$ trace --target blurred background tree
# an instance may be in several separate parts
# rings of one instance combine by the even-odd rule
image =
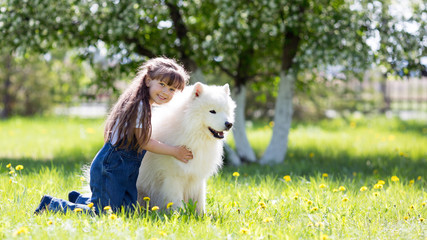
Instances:
[[[72,51],[52,51],[51,53],[44,55],[29,53],[18,55],[13,52],[3,52],[0,59],[0,91],[2,94],[2,101],[0,105],[3,110],[2,117],[5,118],[15,115],[21,115],[25,116],[40,115],[50,111],[55,105],[60,103],[71,104],[78,96],[83,86],[89,82],[85,74],[82,66],[75,56],[71,55]]]
[[[70,0],[55,1],[51,0],[25,1],[6,0],[0,3],[0,33],[2,37],[0,48],[5,49],[5,60],[36,52],[45,54],[55,49],[75,49],[80,57],[90,63],[96,76],[90,83],[100,88],[116,89],[116,82],[131,75],[139,64],[148,58],[163,55],[176,58],[191,72],[193,81],[205,81],[216,84],[232,81],[234,98],[238,104],[236,124],[233,130],[236,144],[236,152],[228,148],[235,165],[245,161],[257,161],[244,131],[247,117],[263,116],[265,120],[274,121],[273,135],[269,146],[261,159],[261,163],[283,162],[287,148],[287,140],[294,110],[300,117],[310,103],[315,115],[321,115],[319,98],[329,98],[338,92],[328,87],[334,86],[341,90],[344,96],[352,92],[333,83],[331,79],[347,82],[353,79],[361,80],[366,70],[375,65],[382,68],[385,76],[391,74],[408,75],[425,68],[420,59],[426,55],[426,4],[421,0],[415,0],[404,3],[385,0],[373,1],[355,1],[335,0],[331,1],[291,0],[271,0],[243,1],[216,0],[196,1],[171,0],[165,1],[143,0],[90,0],[86,1]],[[5,72],[5,89],[9,88],[12,70]],[[405,5],[405,14],[395,14],[398,3]],[[4,100],[11,99],[9,94]]]

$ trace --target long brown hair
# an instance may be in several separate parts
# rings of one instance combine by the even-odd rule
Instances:
[[[128,88],[122,94],[112,109],[107,119],[104,134],[104,142],[110,141],[114,130],[117,131],[118,141],[115,145],[120,148],[128,148],[142,152],[143,150],[143,145],[147,144],[151,136],[151,111],[149,89],[146,84],[147,78],[161,81],[177,89],[182,91],[188,82],[189,76],[182,66],[172,59],[160,57],[149,60],[139,67],[137,74]],[[135,135],[135,128],[137,124],[141,124],[144,129],[140,137]],[[136,124],[140,104],[142,101],[142,108],[140,122]],[[142,145],[138,144],[139,141]]]

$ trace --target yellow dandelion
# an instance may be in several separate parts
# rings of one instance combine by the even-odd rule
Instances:
[[[52,225],[53,223],[52,219],[51,221],[50,219],[47,223],[48,225]]]
[[[9,184],[11,184],[13,182],[12,179],[9,179]]]
[[[320,239],[323,240],[327,240],[328,239],[328,235],[324,234],[321,234]]]
[[[7,166],[6,164],[6,168],[12,168],[10,167],[12,166],[10,162]]]
[[[374,187],[374,189],[382,189],[383,187],[383,185],[381,184],[375,184]]]
[[[334,193],[339,191],[339,189],[334,188],[333,191]]]
[[[425,220],[425,219],[421,217],[420,219],[419,217],[419,221],[422,222]]]
[[[418,176],[417,179],[419,181],[423,178],[420,176]]]
[[[318,210],[318,208],[316,207],[314,207],[309,211],[314,212]]]
[[[271,217],[267,217],[263,219],[263,222],[266,223],[272,222],[275,220]]]
[[[87,207],[92,208],[94,205],[94,203],[91,203],[87,204]]]
[[[235,177],[239,177],[241,175],[237,172],[234,172],[233,175]]]
[[[239,232],[242,234],[249,234],[250,232],[251,231],[247,228],[241,228]]]
[[[415,179],[414,181],[413,179],[409,181],[409,185],[413,185],[415,183]]]
[[[296,195],[294,196],[294,200],[298,200],[299,197]]]
[[[291,181],[291,177],[288,175],[284,176],[283,179],[287,182]]]
[[[117,219],[117,215],[115,214],[110,214],[108,218],[111,220],[113,220]]]
[[[406,216],[405,215],[404,220],[408,220],[409,218],[410,217]]]
[[[111,207],[110,206],[106,206],[102,209],[105,211],[107,211],[111,210]]]
[[[15,172],[16,171],[12,170],[10,171],[9,172],[10,176],[11,175],[15,173]]]
[[[14,234],[14,236],[18,236],[19,235],[28,233],[28,228],[26,227],[20,227]]]
[[[342,199],[342,202],[347,202],[349,199],[346,197]]]
[[[159,207],[157,206],[153,206],[151,210],[154,211],[160,210],[159,209]]]
[[[426,206],[426,202],[424,202],[420,204],[422,205],[420,206],[425,207]]]
[[[15,169],[18,171],[22,170],[24,168],[23,165],[17,165]]]
[[[170,202],[168,203],[166,208],[168,209],[172,207],[173,203],[174,202]]]
[[[144,197],[143,200],[147,202],[151,200],[150,199],[149,197]]]
[[[261,202],[258,203],[259,206],[264,209],[266,208],[266,204],[265,203],[261,201]]]
[[[324,223],[323,222],[319,222],[314,225],[317,227],[323,227],[324,225]]]
[[[409,208],[412,210],[415,210],[415,206],[413,205],[412,204]]]
[[[400,156],[404,156],[406,154],[403,152],[399,152],[399,154]]]
[[[87,128],[86,131],[88,134],[92,134],[96,132],[95,131],[93,128]]]
[[[316,155],[314,153],[310,153],[309,156],[311,158],[312,158]]]
[[[82,208],[76,208],[75,207],[74,212],[82,212],[83,211]]]
[[[323,178],[327,178],[328,176],[328,174],[327,173],[323,173],[322,176]]]
[[[166,235],[168,234],[164,231],[160,231],[159,234],[160,235],[164,237],[168,236]]]
[[[361,192],[366,191],[369,189],[365,186],[362,186],[360,189]]]
[[[377,184],[384,185],[385,183],[386,182],[382,180],[378,180]]]
[[[347,189],[343,186],[340,186],[339,189],[339,191],[345,191]]]
[[[310,200],[308,200],[307,203],[308,205],[312,205],[314,203]]]
[[[375,192],[372,194],[376,197],[379,196],[379,192]]]
[[[392,176],[391,179],[392,182],[398,182],[399,180],[400,179],[396,176]]]
[[[321,184],[320,183],[319,188],[324,189],[322,188],[326,188],[326,185],[325,184]]]

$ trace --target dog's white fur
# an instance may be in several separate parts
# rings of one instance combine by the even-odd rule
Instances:
[[[157,206],[165,210],[168,203],[173,202],[172,209],[183,207],[183,202],[187,203],[190,199],[196,203],[198,213],[204,213],[206,197],[206,182],[209,177],[216,173],[222,164],[223,146],[223,140],[216,138],[209,128],[221,132],[229,130],[225,124],[234,122],[234,110],[236,106],[231,98],[228,84],[221,86],[210,86],[197,83],[192,86],[187,86],[182,93],[176,93],[172,101],[153,110],[152,118],[152,138],[173,146],[185,146],[193,152],[193,159],[186,163],[181,162],[170,156],[147,152],[142,161],[137,182],[138,196],[138,201],[141,205],[145,205],[144,197],[150,197],[150,206]]]

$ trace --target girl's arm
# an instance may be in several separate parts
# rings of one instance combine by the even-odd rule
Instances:
[[[148,143],[142,148],[144,149],[157,154],[170,155],[183,162],[186,163],[193,158],[193,153],[183,146],[172,146],[165,144],[153,139],[150,139]],[[135,132],[138,137],[140,129],[140,128],[136,128]]]
[[[149,141],[144,147],[145,150],[158,154],[168,155],[172,156],[181,161],[185,163],[186,163],[193,158],[192,152],[183,146],[172,146],[165,144],[153,139],[150,139]]]

